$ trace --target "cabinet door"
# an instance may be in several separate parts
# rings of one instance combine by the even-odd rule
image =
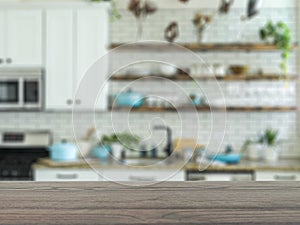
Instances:
[[[11,10],[7,11],[7,38],[6,36],[7,44],[6,42],[7,50],[7,59],[8,64],[19,65],[42,66],[42,10],[35,10],[27,9],[25,10]]]
[[[108,14],[106,9],[83,9],[77,11],[77,58],[76,62],[77,72],[75,84],[76,89],[78,88],[81,81],[88,69],[107,52],[108,38],[108,29],[109,23],[108,18]],[[91,96],[86,96],[82,99],[77,100],[81,106],[82,109],[87,108],[91,105],[89,101],[95,99],[95,89],[100,89],[96,87],[97,86],[101,87],[105,83],[108,69],[108,62],[104,62],[103,66],[94,67],[94,73],[98,75],[90,85],[96,85],[95,88],[91,86],[90,91],[86,94]],[[97,103],[97,110],[107,110],[107,85],[105,85],[102,90],[99,101]]]
[[[34,171],[34,179],[35,181],[46,182],[67,182],[86,181],[99,181],[99,177],[97,173],[92,170],[83,170],[63,169],[37,169],[35,170]]]
[[[300,173],[298,172],[291,172],[273,171],[272,172],[266,171],[258,171],[260,172],[256,172],[256,181],[300,181]]]
[[[58,110],[71,109],[73,98],[73,50],[73,10],[48,10],[46,18],[47,27],[46,56],[46,108],[49,110]]]
[[[4,60],[6,56],[5,47],[5,42],[4,44],[5,38],[5,31],[4,31],[6,27],[5,24],[5,15],[4,11],[0,10],[0,66],[3,66],[4,64]]]
[[[175,174],[174,175],[174,171],[162,170],[145,170],[141,169],[137,170],[133,170],[129,169],[130,170],[111,170],[101,171],[100,174],[103,174],[103,179],[105,180],[112,181],[133,182],[150,182],[171,181],[184,181],[185,179],[184,171],[179,171]],[[172,175],[171,177],[169,176]]]

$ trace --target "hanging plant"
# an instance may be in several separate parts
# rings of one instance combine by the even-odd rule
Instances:
[[[275,24],[271,21],[269,21],[260,31],[260,37],[263,41],[267,41],[272,43],[272,44],[276,45],[277,49],[282,50],[282,54],[281,55],[282,61],[280,65],[280,67],[285,74],[288,72],[287,62],[290,57],[291,47],[291,32],[289,28],[286,24],[282,22],[277,22],[279,23]]]

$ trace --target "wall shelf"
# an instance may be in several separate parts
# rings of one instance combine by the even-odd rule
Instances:
[[[220,51],[229,52],[244,51],[249,52],[254,51],[259,52],[263,52],[278,51],[276,45],[273,45],[258,43],[206,43],[202,44],[196,43],[175,43],[183,47],[193,51]],[[159,50],[166,49],[164,50],[173,49],[172,45],[155,43],[139,43],[141,44],[137,44],[133,45],[133,44],[123,46],[122,49],[127,50]],[[114,43],[109,47],[112,49],[119,47],[127,43]],[[298,44],[294,44],[291,50],[294,50],[298,48]]]
[[[292,75],[285,76],[281,75],[227,75],[224,77],[217,77],[205,76],[205,75],[192,78],[188,75],[183,74],[179,74],[171,77],[169,77],[157,75],[139,76],[135,75],[120,75],[111,77],[110,81],[134,81],[140,79],[143,81],[153,81],[157,80],[161,81],[161,78],[163,78],[174,81],[188,81],[197,80],[204,81],[209,80],[230,81],[270,81],[291,80],[296,80],[297,78],[296,76]]]
[[[227,107],[226,110],[228,112],[292,112],[297,110],[297,108],[295,107]],[[176,109],[172,107],[168,108],[158,107],[153,107],[141,106],[143,107],[135,108],[119,107],[115,107],[111,108],[111,111],[118,112],[129,112],[127,111],[134,112],[176,112],[177,110]],[[218,111],[224,111],[224,108],[213,107],[211,108],[208,106],[199,106],[201,107],[196,107],[197,112],[210,112],[211,110]],[[185,107],[178,108],[178,111],[180,111],[191,111],[196,110],[192,107],[187,106]]]

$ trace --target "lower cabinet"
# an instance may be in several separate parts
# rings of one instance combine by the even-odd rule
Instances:
[[[148,182],[173,181],[185,181],[185,173],[184,171],[180,171],[176,172],[172,170],[146,170],[140,169],[138,170],[131,169],[127,170],[107,170],[101,171],[101,175],[103,176],[103,180],[108,181],[112,181],[133,182]]]
[[[298,172],[288,171],[284,172],[280,171],[257,171],[255,177],[256,175],[256,181],[300,181],[300,173]]]
[[[241,173],[223,172],[187,172],[187,180],[190,181],[253,181],[254,179],[254,174],[250,172],[244,173],[245,172]]]
[[[180,171],[175,173],[171,170],[145,170],[139,169],[117,170],[102,170],[98,172],[91,169],[54,169],[50,168],[44,169],[38,169],[38,168],[34,170],[34,180],[44,182],[59,182],[72,181],[70,182],[79,181],[110,181],[137,182],[170,181],[185,181],[185,171]]]
[[[68,181],[72,182],[77,181],[99,181],[100,178],[98,174],[94,171],[90,169],[35,169],[34,172],[34,179],[35,181],[46,182],[64,182]]]

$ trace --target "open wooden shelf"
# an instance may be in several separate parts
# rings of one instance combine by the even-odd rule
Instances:
[[[135,75],[122,75],[114,76],[109,80],[116,81],[133,81],[137,80],[146,81],[160,80],[160,82],[162,78],[174,81],[186,81],[199,80],[204,81],[209,80],[230,81],[268,81],[289,80],[296,80],[297,78],[296,76],[292,75],[285,76],[281,75],[227,75],[223,77],[214,77],[208,76],[202,75],[204,76],[191,77],[188,75],[183,74],[179,74],[171,77],[169,77],[157,75],[139,76]]]
[[[177,109],[176,109],[172,107],[168,108],[158,107],[151,107],[144,106],[137,108],[117,107],[111,108],[111,111],[115,111],[146,112],[166,112],[187,111],[191,111],[195,110],[195,108],[186,106],[187,107],[181,107]],[[297,108],[295,107],[226,107],[226,112],[292,112],[297,110]],[[200,107],[196,107],[196,110],[200,112],[220,111],[224,111],[225,109],[225,108],[220,107],[198,106]]]
[[[208,43],[201,44],[197,43],[175,43],[178,45],[193,51],[223,51],[227,52],[234,51],[244,51],[248,52],[255,51],[267,52],[272,51],[278,51],[276,45],[272,45],[259,43]],[[174,48],[172,45],[156,43],[149,43],[131,44],[127,45],[124,43],[114,43],[109,47],[112,49],[122,46],[122,49],[127,50],[163,50],[170,50]],[[297,49],[298,45],[299,44],[294,44],[291,50],[293,50]]]

